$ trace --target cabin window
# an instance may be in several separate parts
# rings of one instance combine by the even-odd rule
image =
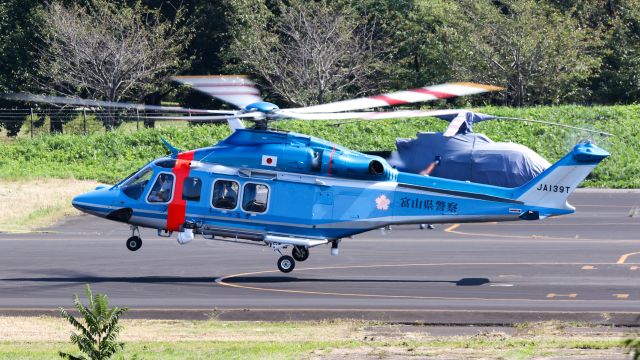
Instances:
[[[127,196],[133,199],[138,200],[142,194],[152,176],[153,172],[149,167],[133,175],[121,188],[122,192]]]
[[[183,186],[182,199],[190,201],[199,201],[200,197],[202,182],[200,178],[194,177],[186,177],[184,180]]]
[[[263,184],[248,183],[244,185],[243,198],[243,210],[249,212],[260,213],[264,213],[267,209],[268,202],[269,196],[269,188]]]
[[[160,173],[157,177],[155,182],[147,198],[148,202],[153,203],[166,203],[170,201],[172,197],[174,178],[174,174],[164,173]]]
[[[237,208],[239,189],[239,185],[236,181],[226,180],[217,180],[214,185],[212,200],[212,205],[214,208],[225,209],[229,210]]]

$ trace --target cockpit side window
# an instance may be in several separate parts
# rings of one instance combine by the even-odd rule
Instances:
[[[172,197],[174,179],[174,175],[169,173],[160,173],[157,177],[155,182],[146,200],[151,203],[166,203],[170,201]]]
[[[133,199],[138,200],[144,191],[153,173],[152,168],[146,168],[135,174],[128,179],[121,187],[123,193],[127,196]]]
[[[243,199],[243,210],[249,212],[260,213],[264,213],[267,209],[268,202],[269,196],[269,188],[265,185],[261,184],[249,183],[244,184]]]
[[[239,188],[239,184],[235,181],[227,180],[217,180],[214,185],[212,200],[212,206],[216,208],[229,210],[234,209],[237,207]]]

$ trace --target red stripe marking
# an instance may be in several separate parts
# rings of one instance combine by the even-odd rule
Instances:
[[[332,162],[333,157],[335,152],[335,146],[334,144],[332,151],[330,155],[330,159],[328,171],[328,176],[331,176]]]
[[[408,102],[403,100],[397,99],[384,95],[376,95],[378,96],[374,96],[368,97],[371,99],[383,101],[389,105],[400,105],[410,103]]]
[[[169,203],[168,208],[167,217],[166,230],[171,231],[178,231],[185,221],[186,209],[186,201],[182,199],[184,179],[189,176],[191,162],[194,157],[194,151],[179,153],[174,167],[172,171],[175,176],[175,183],[173,200]]]
[[[426,94],[434,96],[438,98],[450,98],[455,97],[458,95],[447,93],[439,92],[423,88],[419,88],[410,90],[409,91]]]

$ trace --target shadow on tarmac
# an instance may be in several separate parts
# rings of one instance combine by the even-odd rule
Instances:
[[[243,277],[240,276],[227,279],[223,279],[225,283],[236,283],[240,284],[249,283],[296,283],[311,282],[342,283],[449,283],[454,284],[457,286],[478,286],[490,283],[490,280],[486,278],[464,278],[456,281],[442,280],[413,280],[391,279],[338,279],[332,278],[328,279],[324,278],[310,278],[310,279],[280,276],[253,277],[249,276]]]
[[[84,276],[80,276],[78,277],[43,277],[21,278],[10,278],[0,279],[0,281],[13,282],[29,282],[58,283],[104,283],[108,282],[121,283],[146,283],[150,284],[159,283],[215,283],[215,278],[211,277],[181,277],[159,276],[135,277],[106,277]]]
[[[34,277],[10,278],[0,279],[0,281],[13,282],[31,282],[54,283],[137,283],[149,284],[172,283],[215,283],[215,278],[211,277],[187,277],[165,276],[125,277],[74,276],[76,277]],[[259,283],[263,284],[268,283],[348,283],[450,283],[459,286],[480,286],[491,282],[486,278],[464,278],[456,281],[440,280],[407,280],[385,279],[324,279],[320,278],[310,279],[280,276],[267,276],[265,277],[234,277],[223,281],[227,283]]]

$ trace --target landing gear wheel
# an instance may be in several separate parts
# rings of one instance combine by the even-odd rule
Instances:
[[[294,246],[292,251],[292,255],[295,260],[301,262],[306,260],[309,256],[309,250],[306,248],[302,246]]]
[[[142,244],[142,241],[140,237],[136,236],[132,236],[127,240],[126,244],[127,248],[131,251],[136,251],[141,248]]]
[[[284,273],[288,273],[292,271],[295,267],[295,260],[290,256],[285,255],[285,256],[280,257],[277,262],[278,269],[282,272]]]

